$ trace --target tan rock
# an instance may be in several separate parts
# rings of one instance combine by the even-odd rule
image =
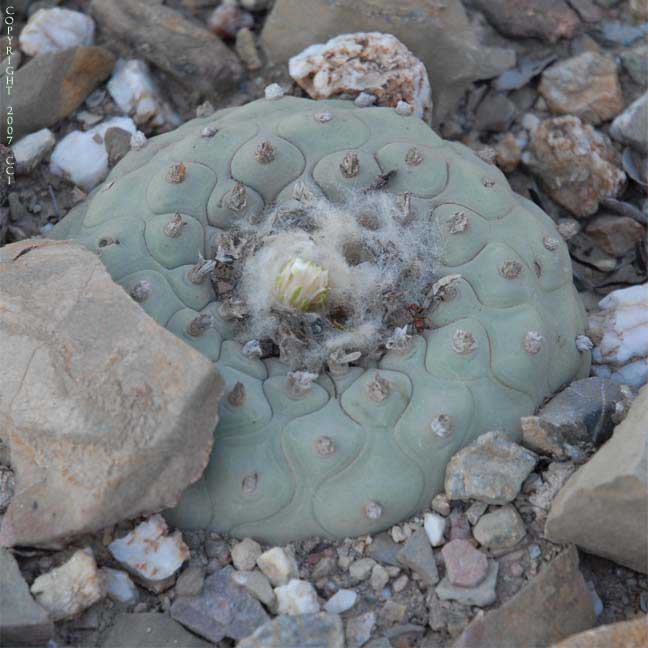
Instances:
[[[545,527],[545,534],[551,541],[561,543],[573,542],[588,552],[604,557],[648,575],[648,387],[644,387],[634,402],[626,418],[616,429],[611,439],[605,443],[595,455],[570,478],[553,502]]]
[[[9,104],[13,107],[14,121],[14,137],[16,138],[53,125],[76,110],[90,93],[103,81],[109,77],[115,64],[115,57],[107,50],[100,47],[78,47],[51,54],[36,57],[16,72],[11,94],[4,92],[0,96],[0,105],[4,115]],[[4,119],[0,131],[4,134]]]
[[[51,571],[36,578],[30,589],[38,604],[47,610],[54,621],[73,618],[103,598],[106,594],[106,584],[104,575],[98,569],[91,551],[78,550],[67,562]]]
[[[413,106],[415,115],[428,120],[431,114],[431,101],[430,86],[425,66],[396,38],[390,34],[361,32],[340,35],[323,44],[312,45],[289,60],[289,74],[313,99],[327,99],[345,95],[355,97],[363,92],[373,95],[377,106],[396,107],[399,101],[404,101]]]
[[[128,518],[174,505],[184,489],[200,477],[210,455],[223,381],[209,361],[153,321],[108,274],[98,257],[75,243],[28,240],[0,248],[0,358],[0,435],[10,448],[10,459],[16,480],[16,492],[5,515],[0,532],[0,544],[36,545],[55,542],[76,534],[101,529]]]
[[[452,648],[479,648],[501,646],[544,646],[591,627],[595,621],[596,617],[589,591],[583,577],[578,568],[578,552],[573,546],[557,557],[515,595],[500,607],[474,619],[454,644]]]
[[[594,240],[603,251],[613,256],[622,256],[627,252],[633,249],[636,243],[644,239],[646,231],[642,225],[630,217],[613,215],[603,215],[596,218],[589,223],[585,230],[589,237]]]
[[[521,157],[521,149],[515,137],[512,133],[508,133],[495,145],[495,162],[499,168],[506,173],[510,173],[514,171],[519,164]]]
[[[623,110],[624,102],[614,61],[607,57],[595,52],[588,51],[579,55],[557,63],[544,71],[538,89],[540,93],[545,99],[550,110],[558,114],[576,115],[583,121],[596,125],[613,118]]]
[[[644,615],[632,620],[602,626],[571,636],[550,648],[645,648],[648,644],[648,615]]]
[[[625,187],[626,175],[619,167],[618,155],[607,136],[584,123],[577,117],[571,115],[544,120],[533,132],[529,148],[523,155],[522,160],[541,181],[544,188],[552,198],[579,218],[586,218],[598,210],[600,199],[607,196],[616,196]]]

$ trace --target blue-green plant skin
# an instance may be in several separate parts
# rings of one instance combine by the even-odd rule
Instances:
[[[140,304],[153,318],[216,362],[230,392],[238,381],[245,387],[242,405],[223,397],[212,457],[202,478],[188,489],[168,518],[182,528],[206,528],[278,543],[309,536],[344,537],[378,532],[425,508],[443,487],[445,467],[452,455],[487,430],[501,430],[518,440],[521,416],[530,415],[544,399],[571,380],[588,375],[590,354],[577,351],[575,338],[585,331],[585,312],[574,287],[568,251],[552,220],[535,205],[513,192],[503,174],[458,143],[444,141],[415,116],[403,116],[388,108],[358,108],[351,102],[285,98],[262,100],[190,121],[175,131],[150,139],[142,149],[131,151],[92,194],[57,226],[54,237],[76,239],[98,253],[115,281],[130,292],[145,279],[151,294]],[[362,189],[371,186],[379,175],[395,170],[384,191],[411,194],[415,214],[429,214],[444,236],[440,275],[461,275],[435,304],[430,318],[433,328],[413,337],[406,352],[390,351],[367,368],[350,367],[344,375],[321,374],[304,397],[291,396],[287,383],[288,368],[278,360],[245,356],[228,323],[221,318],[210,282],[193,283],[187,278],[200,253],[208,259],[212,253],[210,239],[243,219],[247,224],[262,216],[264,207],[291,198],[294,184],[301,181],[314,193],[339,201],[347,188]],[[238,182],[246,186],[247,204],[241,212],[228,208],[222,199]],[[187,325],[203,312],[213,315],[213,327],[197,337],[188,334]],[[352,179],[341,174],[340,163],[349,150],[357,153],[361,171]],[[168,237],[162,230],[178,211],[185,223],[177,237]],[[272,142],[274,160],[261,164],[254,154],[262,141]],[[371,398],[376,376],[388,387],[383,400]],[[169,170],[180,162],[185,166],[182,182],[169,182]],[[413,146],[423,157],[415,166],[404,161]],[[205,137],[205,126],[216,133]]]

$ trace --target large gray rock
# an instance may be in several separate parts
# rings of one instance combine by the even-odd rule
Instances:
[[[0,549],[0,646],[35,646],[46,643],[52,636],[54,632],[54,626],[46,611],[34,601],[29,592],[29,588],[22,576],[14,557],[6,549]]]
[[[115,618],[114,622],[105,636],[101,645],[106,648],[165,648],[208,648],[212,644],[190,633],[167,615],[158,613],[140,613],[134,614],[122,613]]]
[[[200,477],[209,458],[223,381],[211,362],[153,321],[109,276],[99,258],[76,243],[29,240],[0,248],[0,358],[0,436],[10,449],[10,462],[15,472],[16,490],[0,528],[0,543],[32,545],[52,543],[80,533],[96,531],[126,519],[174,505],[185,487]]]
[[[237,648],[345,648],[345,643],[342,622],[338,615],[323,613],[313,613],[294,616],[280,615],[260,627],[251,635],[243,639],[237,644]]]
[[[648,154],[648,92],[646,92],[637,99],[622,113],[615,118],[610,127],[610,133],[613,138],[628,145],[642,153]]]
[[[158,2],[149,2],[142,0],[92,0],[90,10],[100,29],[113,40],[124,45],[130,56],[144,58],[174,78],[189,90],[210,97],[217,97],[234,86],[241,78],[243,69],[238,57],[226,47],[220,39],[198,23],[186,19],[179,12]]]
[[[501,646],[520,647],[525,646],[545,646],[588,628],[594,624],[596,617],[590,593],[579,569],[577,551],[573,546],[557,557],[535,578],[499,608],[473,620],[454,644],[452,648],[477,648]]]
[[[205,579],[204,585],[200,595],[177,597],[171,608],[171,616],[187,628],[216,644],[225,637],[239,640],[250,635],[271,619],[261,605],[247,590],[234,582],[232,578],[234,570],[231,566],[227,566]]]
[[[488,432],[478,437],[476,441],[461,450],[454,456],[446,467],[445,490],[448,498],[463,500],[475,499],[490,504],[505,504],[512,501],[517,495],[523,482],[536,464],[537,458],[535,454],[511,441],[506,435],[500,432]]]
[[[583,466],[570,478],[554,500],[545,527],[545,534],[552,541],[562,543],[573,542],[588,552],[602,556],[648,575],[648,387],[644,387],[633,403],[627,417],[616,429],[611,439]]]
[[[515,66],[515,58],[503,50],[480,46],[459,0],[447,0],[443,3],[426,0],[322,0],[277,0],[265,24],[262,34],[262,41],[269,57],[274,62],[285,64],[288,59],[314,43],[322,43],[339,34],[376,31],[393,34],[411,50],[425,64],[430,80],[434,103],[434,112],[437,117],[446,114],[469,84],[476,79],[496,76],[505,69]]]

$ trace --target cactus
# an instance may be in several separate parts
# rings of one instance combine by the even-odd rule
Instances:
[[[589,372],[589,352],[575,342],[585,328],[584,311],[572,282],[570,258],[552,220],[532,203],[512,192],[504,176],[461,144],[444,141],[405,108],[361,108],[349,101],[311,101],[269,92],[267,98],[193,120],[132,150],[113,170],[108,179],[54,229],[56,238],[75,238],[99,255],[111,274],[153,318],[214,361],[227,382],[212,457],[203,477],[188,489],[168,518],[182,528],[205,528],[279,543],[309,535],[341,537],[378,532],[426,507],[443,486],[445,467],[452,455],[487,430],[501,430],[519,439],[519,421],[562,385]],[[267,228],[268,218],[301,219],[298,206],[314,196],[338,205],[348,191],[393,194],[405,213],[399,227],[435,227],[444,241],[435,266],[435,281],[413,320],[394,319],[374,349],[329,348],[323,370],[290,366],[267,350],[259,336],[237,337],[236,328],[249,317],[249,306],[235,294],[218,294],[218,282],[236,282],[236,264],[257,244],[244,233]],[[275,298],[321,336],[327,332],[321,312],[335,306],[336,275],[314,259],[291,253],[270,279]],[[296,348],[303,343],[299,335],[285,334],[282,344]],[[371,213],[365,218],[367,232],[379,227]]]

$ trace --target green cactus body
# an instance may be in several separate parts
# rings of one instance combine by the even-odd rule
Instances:
[[[534,204],[512,192],[503,174],[460,144],[443,141],[419,119],[388,108],[358,108],[351,102],[285,98],[261,100],[191,121],[129,153],[102,184],[55,229],[56,237],[77,239],[99,255],[116,282],[122,285],[153,318],[214,361],[227,382],[212,457],[203,477],[187,490],[168,518],[182,528],[207,528],[279,543],[309,535],[340,537],[378,532],[424,508],[443,487],[445,468],[450,456],[488,430],[501,430],[519,439],[519,422],[560,386],[589,372],[589,354],[577,351],[575,338],[585,330],[585,314],[572,282],[569,254],[551,219]],[[418,213],[429,213],[444,236],[440,287],[429,319],[432,326],[363,367],[342,364],[300,387],[280,360],[243,353],[219,307],[209,278],[213,238],[242,220],[255,223],[268,205],[290,199],[297,182],[335,202],[347,188],[363,189],[389,175],[384,191],[409,195]]]

